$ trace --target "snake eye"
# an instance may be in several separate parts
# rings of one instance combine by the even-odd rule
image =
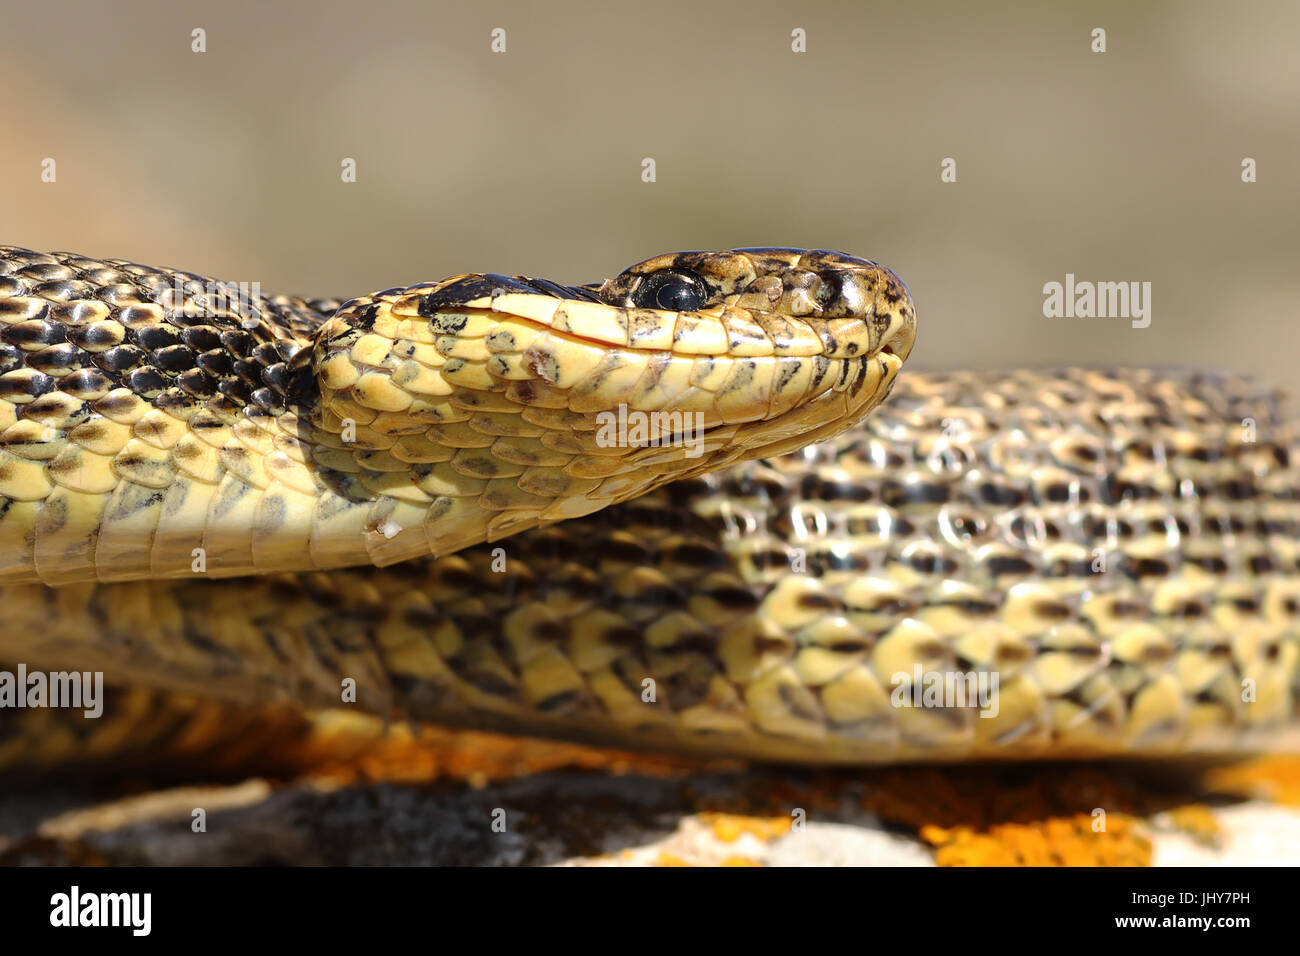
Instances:
[[[669,311],[694,311],[703,307],[708,298],[708,290],[704,282],[694,274],[670,270],[664,270],[647,276],[639,283],[632,297],[636,307],[659,309]]]

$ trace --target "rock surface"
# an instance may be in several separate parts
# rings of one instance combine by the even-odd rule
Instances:
[[[1300,809],[1291,806],[1300,763],[1274,760],[1257,769],[1210,774],[1165,768],[1051,766],[946,768],[825,773],[770,770],[740,772],[548,770],[494,780],[435,779],[421,782],[343,780],[325,774],[277,784],[259,778],[232,784],[151,790],[128,796],[111,796],[65,784],[11,792],[0,800],[0,861],[11,864],[210,865],[703,865],[880,866],[988,863],[1210,865],[1287,865],[1300,861]]]

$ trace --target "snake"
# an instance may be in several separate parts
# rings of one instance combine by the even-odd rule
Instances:
[[[246,716],[278,707],[328,720],[341,713],[682,754],[810,764],[1173,757],[1297,749],[1300,726],[1300,429],[1288,396],[1248,377],[1216,369],[1064,368],[898,374],[916,339],[916,310],[905,283],[879,263],[825,250],[770,248],[655,255],[603,282],[572,286],[500,273],[461,275],[341,301],[265,295],[253,287],[126,261],[0,246],[0,661],[104,673],[118,705],[96,721],[69,710],[0,711],[0,768],[143,749],[252,738]]]

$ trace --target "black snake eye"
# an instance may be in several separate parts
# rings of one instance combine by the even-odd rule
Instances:
[[[703,307],[708,298],[708,288],[698,276],[684,272],[665,270],[644,277],[638,285],[632,297],[636,307],[675,311],[694,311]]]

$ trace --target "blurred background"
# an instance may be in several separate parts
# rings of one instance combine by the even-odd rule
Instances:
[[[1095,363],[1222,366],[1289,383],[1300,342],[1300,5],[1283,3],[813,3],[584,0],[417,4],[235,0],[219,4],[127,1],[6,5],[0,30],[0,87],[6,91],[0,163],[0,242],[175,266],[276,291],[344,297],[467,271],[523,273],[568,283],[598,280],[659,251],[756,245],[824,246],[883,261],[908,281],[920,313],[917,368]],[[1126,319],[1043,317],[1044,282],[1079,280],[1151,282],[1151,327],[1135,330]],[[1242,183],[1243,158],[1256,160],[1258,182]],[[943,159],[955,159],[957,182],[940,181]],[[1092,53],[1094,28],[1105,28],[1107,53]],[[805,31],[807,52],[792,52],[793,30]],[[42,182],[44,159],[55,160],[56,182]],[[505,52],[492,52],[494,28],[504,29]],[[347,158],[356,161],[355,183],[340,176]],[[655,182],[643,182],[644,159],[654,159]],[[203,30],[206,52],[193,52],[194,30]]]

